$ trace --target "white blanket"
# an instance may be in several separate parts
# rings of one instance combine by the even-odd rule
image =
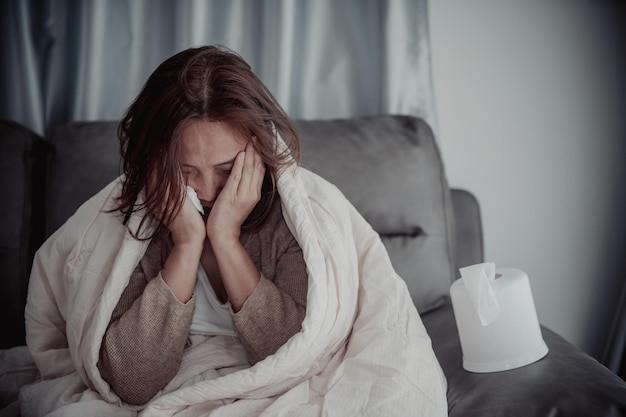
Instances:
[[[112,312],[134,269],[146,249],[148,242],[134,239],[118,217],[107,212],[120,188],[120,181],[116,180],[83,205],[77,212],[38,252],[33,266],[26,309],[27,343],[43,378],[41,382],[25,387],[21,393],[22,412],[26,416],[89,416],[94,415],[139,416],[254,416],[447,416],[446,381],[432,349],[430,340],[403,281],[395,272],[379,237],[335,187],[316,175],[300,167],[293,167],[279,176],[278,187],[287,224],[303,249],[309,277],[307,312],[300,331],[273,355],[251,367],[246,365],[244,352],[234,338],[225,336],[198,339],[185,351],[181,367],[175,378],[144,408],[129,406],[121,402],[100,375],[96,366],[101,342]],[[139,216],[131,218],[130,228],[137,227]]]

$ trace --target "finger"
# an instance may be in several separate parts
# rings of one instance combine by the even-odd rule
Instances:
[[[244,158],[242,171],[241,180],[238,186],[238,192],[247,193],[250,191],[250,187],[254,172],[254,164],[255,152],[254,148],[250,142],[248,142],[245,148],[245,158]]]
[[[242,176],[243,168],[243,164],[245,157],[245,151],[240,151],[235,158],[231,171],[224,187],[224,191],[228,190],[229,192],[233,193],[233,195],[237,193]]]
[[[250,163],[248,167],[250,174],[249,180],[246,185],[247,187],[247,192],[257,197],[258,198],[260,196],[261,188],[265,170],[264,164],[260,155],[251,142],[250,147],[250,152],[252,156]]]
[[[255,151],[254,166],[253,170],[254,170],[250,185],[251,187],[250,191],[255,192],[260,194],[263,181],[265,173],[265,165],[260,155]]]

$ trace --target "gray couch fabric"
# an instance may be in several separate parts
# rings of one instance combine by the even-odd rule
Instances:
[[[449,417],[507,417],[512,416],[527,417],[534,416],[557,417],[608,417],[626,415],[626,385],[623,380],[588,355],[576,348],[557,334],[542,326],[541,330],[549,351],[546,357],[534,363],[520,368],[494,373],[469,373],[462,368],[462,351],[451,306],[449,304],[426,315],[422,319],[432,341],[434,350],[448,381],[447,393]]]
[[[484,262],[484,247],[482,233],[482,224],[479,204],[475,196],[466,190],[452,189],[451,192],[454,215],[454,223],[455,237],[453,240],[455,260],[455,273],[456,277],[460,277],[459,269],[466,266]]]
[[[44,185],[46,143],[34,133],[15,123],[2,121],[0,125],[0,197],[3,201],[0,205],[0,275],[1,279],[0,298],[1,314],[3,325],[0,341],[0,348],[7,348],[23,342],[25,336],[23,313],[25,305],[30,267],[34,253],[43,241]]]
[[[303,143],[303,165],[334,183],[381,236],[396,270],[406,282],[415,305],[420,313],[428,312],[444,303],[454,276],[454,262],[452,250],[452,203],[441,160],[430,128],[420,119],[398,116],[379,116],[329,121],[299,121],[295,123]]]
[[[46,235],[50,235],[62,225],[76,210],[80,205],[118,176],[121,172],[119,147],[117,137],[117,122],[95,122],[71,123],[55,128],[50,139],[52,151],[49,161],[47,184],[48,189],[46,219]]]

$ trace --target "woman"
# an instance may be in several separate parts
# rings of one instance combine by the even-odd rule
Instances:
[[[232,52],[210,46],[186,50],[166,60],[153,73],[119,126],[124,172],[123,187],[116,212],[123,213],[125,225],[132,215],[143,210],[147,211],[134,235],[138,239],[151,239],[148,249],[136,268],[114,311],[101,346],[98,367],[102,376],[121,399],[130,404],[144,404],[168,383],[178,371],[185,346],[193,335],[230,335],[238,337],[251,365],[272,354],[299,330],[305,314],[307,291],[307,272],[301,249],[285,223],[275,185],[279,170],[299,160],[298,138],[284,111],[243,60]],[[199,213],[184,187],[195,189],[204,213]],[[283,152],[278,152],[277,131],[287,144]]]
[[[119,127],[125,173],[85,202],[38,250],[33,263],[25,312],[27,345],[42,378],[20,390],[20,403],[23,416],[73,415],[152,416],[260,415],[447,415],[445,379],[404,281],[396,273],[380,237],[335,186],[298,164],[300,143],[284,112],[239,56],[224,50],[207,47],[187,50],[165,61],[151,76]],[[202,216],[187,193],[188,187],[196,191]]]

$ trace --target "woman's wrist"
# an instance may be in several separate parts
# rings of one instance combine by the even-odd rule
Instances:
[[[202,245],[195,242],[175,243],[161,272],[162,278],[172,291],[178,300],[185,304],[190,299],[194,292],[198,268],[202,251]]]
[[[206,238],[205,232],[201,229],[200,231],[196,231],[185,233],[176,233],[171,231],[172,240],[175,246],[186,247],[184,248],[191,249],[202,250],[202,247]]]
[[[257,285],[260,278],[260,273],[238,238],[222,236],[221,240],[215,241],[211,241],[211,247],[215,256],[221,275],[222,282],[227,293],[231,306],[235,312],[239,311],[248,297]]]
[[[220,248],[226,248],[231,247],[234,245],[240,245],[240,233],[229,233],[217,231],[209,232],[208,231],[207,236],[211,244],[211,246],[214,252],[219,251]]]
[[[199,261],[206,238],[201,239],[197,238],[183,241],[173,241],[173,246],[170,255],[174,254],[179,257],[184,258],[187,260],[195,260]]]

